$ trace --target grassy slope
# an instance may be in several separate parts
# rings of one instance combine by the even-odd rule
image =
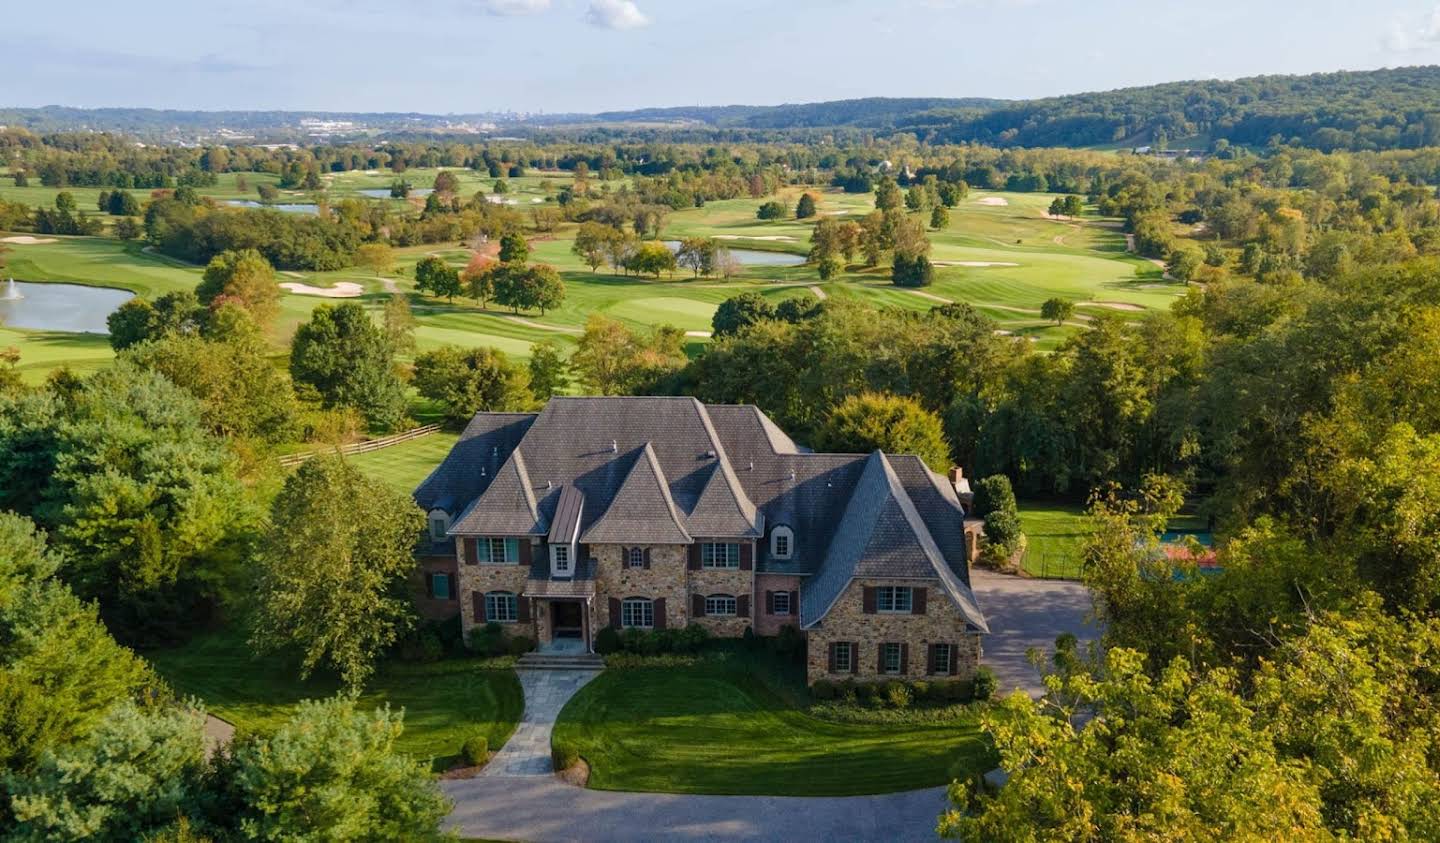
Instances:
[[[561,713],[553,740],[574,745],[591,766],[590,788],[687,793],[811,796],[880,793],[944,784],[949,780],[948,771],[960,756],[970,760],[973,771],[985,770],[992,760],[987,746],[973,725],[952,723],[918,726],[840,724],[820,720],[792,707],[748,673],[707,661],[687,668],[607,671],[580,691]]]
[[[1021,502],[1019,506],[1021,525],[1028,541],[1028,547],[1023,564],[1027,572],[1033,575],[1055,578],[1078,578],[1080,574],[1081,549],[1087,534],[1084,508],[1080,505],[1044,502]]]
[[[476,733],[486,734],[490,747],[498,749],[513,731],[523,711],[523,694],[513,670],[482,669],[474,660],[449,660],[431,664],[396,664],[383,668],[360,697],[362,707],[386,705],[405,710],[405,729],[398,748],[417,757],[444,760],[459,754],[463,740]],[[253,657],[243,638],[231,631],[197,638],[180,648],[158,651],[147,654],[159,673],[180,693],[201,698],[209,711],[241,728],[256,730],[274,729],[289,716],[298,700],[330,697],[340,689],[333,679],[317,677],[301,682],[293,665]]]
[[[397,491],[408,494],[442,461],[458,438],[458,434],[443,431],[382,449],[349,457],[349,461],[364,472],[385,482]]]

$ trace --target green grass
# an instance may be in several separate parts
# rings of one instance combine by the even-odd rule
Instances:
[[[350,462],[367,474],[383,481],[397,491],[408,495],[445,457],[458,439],[458,434],[442,431],[375,451],[354,455],[347,458]]]
[[[1021,526],[1027,538],[1028,546],[1022,565],[1030,575],[1054,578],[1077,579],[1081,576],[1081,550],[1087,534],[1086,518],[1083,506],[1061,503],[1019,502]]]
[[[807,796],[883,793],[945,784],[957,759],[976,772],[994,765],[991,751],[974,724],[949,722],[923,726],[841,724],[820,720],[788,704],[744,667],[708,659],[692,666],[662,669],[608,670],[583,688],[561,713],[552,740],[574,746],[590,765],[589,786],[597,789],[684,793]]]
[[[523,695],[513,669],[484,669],[478,661],[455,659],[428,664],[398,663],[384,665],[359,698],[360,706],[370,708],[387,704],[405,710],[405,729],[397,748],[418,758],[433,758],[439,766],[459,755],[464,740],[475,734],[485,734],[492,749],[500,747],[511,735],[523,711]],[[298,680],[295,666],[273,658],[254,658],[241,633],[227,631],[198,637],[181,647],[147,654],[159,673],[181,694],[197,697],[204,702],[208,711],[242,729],[266,731],[282,725],[300,700],[333,696],[340,688],[333,678],[316,676],[307,681]]]

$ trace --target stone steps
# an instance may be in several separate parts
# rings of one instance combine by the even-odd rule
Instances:
[[[546,670],[599,670],[604,668],[604,660],[602,656],[591,654],[551,654],[532,652],[520,657],[515,666],[519,669]]]

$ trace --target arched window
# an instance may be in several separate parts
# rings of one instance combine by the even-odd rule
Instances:
[[[734,595],[714,594],[705,597],[705,616],[734,617],[737,613],[737,599]]]
[[[652,599],[641,597],[631,597],[623,599],[621,607],[621,626],[629,628],[652,628],[654,624],[654,604]]]
[[[628,565],[632,568],[642,568],[644,565],[644,552],[643,548],[631,547],[628,553]]]
[[[503,623],[516,622],[518,618],[517,596],[513,592],[499,591],[486,593],[485,597],[486,621],[491,621]]]
[[[790,527],[783,525],[777,525],[771,530],[770,545],[770,553],[772,559],[791,559],[794,549],[794,533]]]
[[[441,542],[447,539],[446,533],[450,524],[450,517],[444,510],[438,509],[430,510],[429,517],[429,531],[430,537],[433,542]]]

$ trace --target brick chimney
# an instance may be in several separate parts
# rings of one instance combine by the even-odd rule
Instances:
[[[968,509],[972,505],[974,497],[968,479],[964,477],[963,469],[959,466],[953,466],[947,473],[948,479],[955,491],[961,503]]]

